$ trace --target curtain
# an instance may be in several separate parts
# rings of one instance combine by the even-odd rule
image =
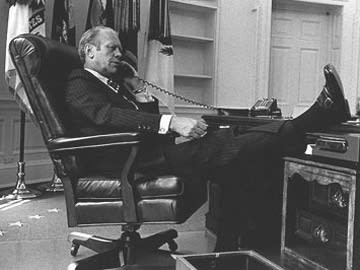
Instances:
[[[173,93],[174,91],[174,51],[173,49],[170,31],[170,23],[168,5],[168,0],[151,0],[149,20],[148,21],[148,34],[146,48],[146,58],[145,79]],[[151,87],[149,89],[150,93],[158,99],[162,104],[166,105],[171,113],[174,113],[175,102],[174,98],[164,93],[158,92],[160,91]]]

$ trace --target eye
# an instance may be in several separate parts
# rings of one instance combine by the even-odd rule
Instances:
[[[109,45],[106,47],[110,50],[109,51],[113,52],[117,50],[118,48],[121,53],[121,48],[117,45]]]
[[[117,48],[115,46],[109,45],[108,44],[107,48],[112,51],[113,51]]]

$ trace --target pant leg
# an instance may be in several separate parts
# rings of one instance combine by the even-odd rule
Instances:
[[[236,249],[236,239],[240,238],[240,243],[243,248],[255,248],[268,246],[278,244],[280,239],[281,225],[282,177],[283,164],[281,160],[272,160],[261,166],[254,164],[246,164],[241,167],[241,174],[235,169],[227,173],[223,173],[223,177],[218,181],[221,186],[222,193],[224,194],[221,201],[217,235],[220,242],[217,247],[219,251],[232,250]]]
[[[213,132],[200,139],[187,142],[180,144],[167,147],[164,150],[165,157],[174,171],[189,171],[201,175],[205,177],[213,175],[213,171],[220,171],[225,167],[231,166],[244,163],[256,162],[261,157],[266,157],[261,159],[261,162],[267,159],[278,159],[285,155],[301,153],[305,150],[304,135],[297,133],[292,125],[291,121],[281,121],[250,129],[245,131],[239,132],[237,128],[223,129]]]
[[[299,154],[305,151],[304,135],[296,131],[289,120],[281,124],[271,124],[242,132],[238,132],[236,128],[216,132],[208,135],[202,139],[175,146],[170,159],[173,167],[184,168],[188,171],[196,173],[208,180],[215,180],[221,184],[224,192],[219,223],[217,250],[231,250],[235,248],[239,234],[248,230],[249,223],[254,219],[263,222],[268,220],[277,226],[275,233],[268,227],[268,232],[254,232],[263,236],[280,237],[280,227],[281,207],[281,186],[282,180],[281,173],[277,175],[274,168],[281,171],[281,159],[284,155]],[[268,195],[269,201],[264,201],[264,195]],[[261,238],[268,242],[273,240]],[[264,208],[260,203],[263,202]],[[253,243],[245,243],[248,245]]]

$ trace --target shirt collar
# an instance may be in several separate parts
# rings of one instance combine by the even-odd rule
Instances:
[[[106,85],[113,91],[116,93],[118,93],[118,91],[109,85],[108,82],[109,78],[108,78],[104,76],[98,72],[94,70],[88,68],[84,68],[84,69],[92,74],[102,82]]]

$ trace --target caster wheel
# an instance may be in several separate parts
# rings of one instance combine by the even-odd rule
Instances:
[[[76,256],[80,246],[81,245],[73,243],[71,247],[71,249],[70,253],[72,256]]]
[[[168,242],[167,242],[169,249],[171,252],[175,252],[178,248],[178,247],[177,243],[173,240],[172,240]]]

